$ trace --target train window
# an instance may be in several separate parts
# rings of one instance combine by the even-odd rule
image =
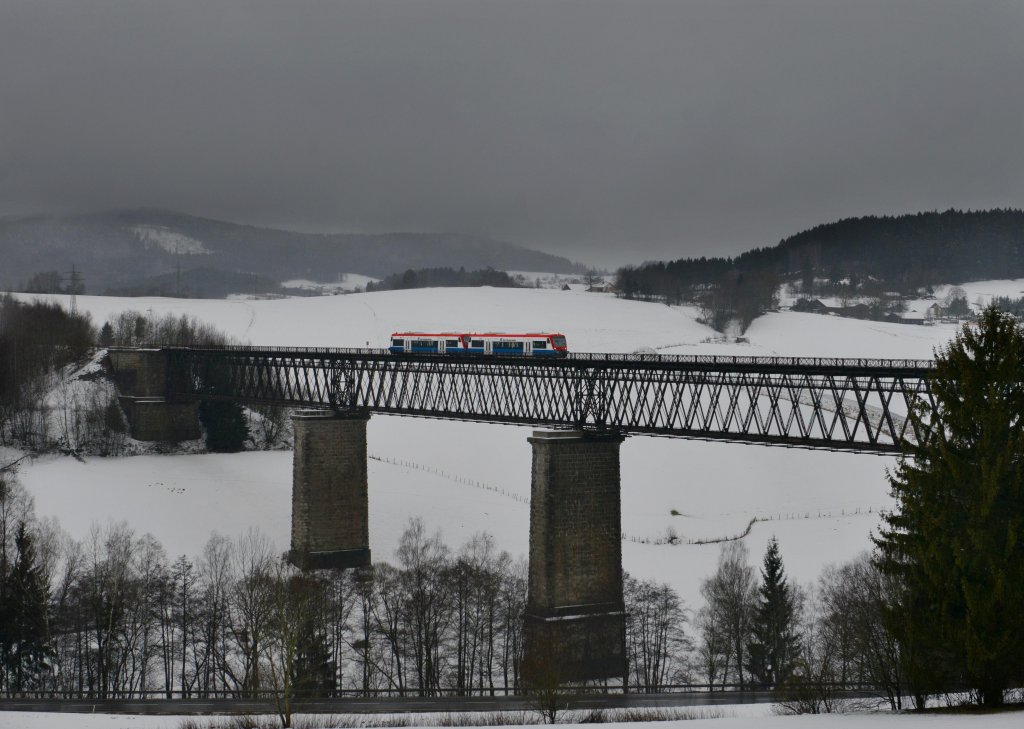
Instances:
[[[566,347],[566,338],[563,336],[556,336],[552,338],[552,342],[555,347]]]
[[[547,349],[547,342],[542,340],[534,340],[533,343],[533,349]]]
[[[522,352],[524,348],[524,342],[503,341],[495,343],[495,348],[511,352]]]
[[[437,350],[437,342],[433,340],[412,340],[411,344],[413,348],[423,349],[427,349],[435,351]]]
[[[454,339],[446,340],[446,347],[451,348],[456,348],[460,346],[459,341]]]
[[[392,346],[399,347],[404,347],[404,339],[396,338],[392,340]]]
[[[484,341],[478,339],[476,340],[471,340],[470,346],[474,348],[484,348]]]

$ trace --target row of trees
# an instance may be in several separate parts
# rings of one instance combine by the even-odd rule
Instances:
[[[35,273],[17,290],[29,293],[52,294],[76,294],[80,295],[85,293],[85,288],[79,275],[71,274],[66,276],[55,270]]]
[[[715,573],[702,582],[701,592],[706,602],[696,614],[695,670],[709,685],[777,689],[782,697],[793,700],[796,711],[830,711],[843,687],[867,687],[887,699],[894,710],[903,707],[902,697],[909,686],[903,671],[904,659],[896,636],[883,617],[898,595],[898,582],[880,572],[868,553],[844,565],[827,567],[814,585],[804,587],[788,582],[777,541],[770,540],[758,579],[743,542],[731,542],[723,547]]]
[[[137,536],[124,524],[95,528],[82,544],[61,539],[56,525],[35,521],[26,494],[9,475],[0,482],[0,691],[58,690],[101,697],[138,695],[145,691],[197,697],[224,694],[249,698],[272,691],[283,697],[388,690],[428,696],[445,690],[468,694],[522,690],[523,616],[526,592],[525,564],[498,550],[489,535],[478,535],[455,552],[415,519],[400,538],[395,564],[378,563],[368,570],[300,573],[281,560],[266,538],[253,531],[233,541],[214,534],[196,561],[182,556],[172,560],[152,536]],[[905,648],[884,617],[902,595],[899,581],[879,571],[867,556],[825,572],[814,589],[801,589],[786,578],[778,542],[770,541],[759,578],[741,541],[724,544],[716,571],[701,584],[705,603],[697,612],[690,632],[690,612],[668,585],[625,577],[630,688],[649,692],[680,682],[815,692],[815,711],[827,706],[837,685],[866,684],[883,691],[897,709],[910,683]]]
[[[379,562],[370,570],[301,573],[284,564],[264,537],[253,531],[236,541],[213,535],[195,562],[182,556],[172,561],[153,537],[136,535],[124,524],[95,528],[83,544],[60,540],[55,525],[35,522],[25,492],[8,476],[0,500],[4,545],[0,590],[20,612],[0,614],[0,691],[52,690],[78,692],[98,697],[136,695],[144,691],[199,697],[222,693],[249,698],[269,690],[289,695],[325,695],[343,689],[369,693],[384,690],[419,694],[489,692],[522,689],[523,617],[526,593],[526,566],[495,547],[492,537],[481,533],[453,553],[438,534],[429,535],[422,521],[412,520],[400,540],[394,565]],[[625,579],[627,651],[632,689],[654,691],[671,684],[702,682],[764,688],[791,684],[809,665],[803,636],[809,634],[804,594],[787,583],[777,542],[770,542],[759,583],[741,541],[725,545],[717,571],[701,587],[707,603],[697,614],[695,637],[688,631],[690,613],[671,587],[649,580]],[[834,681],[866,680],[865,672],[848,667]],[[847,602],[830,613],[844,616]]]
[[[491,268],[468,271],[464,268],[442,268],[409,269],[401,273],[392,274],[377,282],[370,282],[365,286],[368,292],[376,291],[437,287],[477,287],[481,286],[504,287],[516,287],[520,285],[517,280],[504,271],[495,270]]]
[[[36,522],[24,492],[10,476],[3,476],[0,493],[0,691],[59,690],[99,697],[139,695],[143,691],[199,697],[223,694],[250,698],[271,691],[282,697],[388,690],[429,696],[444,691],[468,694],[522,690],[523,615],[526,590],[525,564],[496,549],[490,536],[480,534],[455,552],[416,519],[400,538],[395,564],[379,563],[369,570],[301,573],[286,565],[257,531],[232,541],[214,534],[198,559],[170,559],[153,537],[136,535],[124,524],[95,529],[82,544],[62,540],[54,524]],[[922,707],[928,694],[974,688],[987,703],[1021,677],[1015,632],[994,643],[976,621],[969,626],[937,607],[964,593],[945,584],[927,600],[919,582],[888,572],[876,553],[824,571],[814,586],[800,587],[787,579],[777,541],[769,542],[758,577],[742,540],[723,545],[716,571],[701,583],[704,603],[693,617],[668,585],[626,577],[627,645],[631,689],[654,691],[671,684],[692,683],[778,690],[798,711],[830,711],[842,686],[870,686],[899,710],[908,694]],[[973,655],[997,659],[992,647],[1005,646],[1002,686],[977,683],[992,672],[973,674],[966,641],[972,637],[991,648]],[[976,595],[961,611],[970,614],[980,600]],[[1008,607],[1002,624],[1017,619]],[[997,581],[1006,567],[991,570]]]
[[[271,690],[283,696],[328,695],[341,689],[369,693],[384,690],[431,696],[441,691],[491,693],[520,689],[526,585],[525,563],[497,549],[490,535],[480,534],[454,552],[419,520],[412,520],[399,541],[395,564],[379,563],[366,570],[299,572],[280,559],[266,538],[253,531],[234,541],[214,534],[198,559],[170,558],[152,536],[137,536],[123,523],[95,529],[82,544],[61,539],[55,525],[34,521],[26,493],[8,474],[0,491],[0,598],[0,691],[57,690],[103,697],[139,695],[143,691],[198,697],[225,694],[249,698]],[[648,581],[627,579],[629,653],[636,686],[652,688],[685,678],[685,610],[671,587]]]
[[[172,313],[161,316],[147,315],[133,309],[113,315],[100,329],[96,343],[101,347],[146,347],[208,345],[213,346],[230,344],[229,338],[217,329],[186,314],[176,317]]]

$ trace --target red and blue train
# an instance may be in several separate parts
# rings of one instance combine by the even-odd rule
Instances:
[[[565,335],[558,333],[528,333],[522,334],[500,333],[451,333],[396,332],[392,334],[389,352],[396,353],[500,355],[545,357],[563,356],[568,352]]]

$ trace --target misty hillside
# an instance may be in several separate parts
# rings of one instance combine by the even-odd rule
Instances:
[[[809,293],[815,281],[858,282],[873,280],[894,291],[910,292],[925,286],[985,279],[1024,277],[1024,210],[997,210],[969,212],[953,210],[896,216],[851,218],[820,225],[782,240],[777,246],[754,249],[735,258],[701,258],[652,263],[620,270],[620,287],[628,296],[657,296],[685,300],[695,289],[718,284],[729,278],[758,279],[771,282],[792,281],[805,283],[804,290]]]
[[[202,290],[184,291],[192,295],[218,295],[221,287],[230,287],[242,274],[247,292],[253,280],[265,279],[269,286],[294,278],[334,282],[340,273],[357,273],[379,278],[411,268],[453,267],[569,272],[575,269],[570,260],[477,235],[392,233],[391,234],[308,234],[229,223],[165,211],[125,211],[82,215],[41,215],[0,218],[0,288],[8,290],[23,286],[35,275],[47,271],[69,272],[73,265],[83,273],[86,290],[91,294],[109,291],[174,294],[183,280],[195,287],[198,281],[218,294],[206,294]],[[202,270],[202,276],[192,276],[189,271]]]

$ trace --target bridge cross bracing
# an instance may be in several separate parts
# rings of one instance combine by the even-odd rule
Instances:
[[[928,382],[935,364],[921,360],[697,356],[574,353],[564,358],[546,358],[396,354],[376,349],[223,347],[168,349],[167,392],[171,399],[214,399],[426,417],[615,432],[621,434],[667,436],[882,453],[899,453],[904,442],[917,440],[908,414],[915,403],[933,404]]]

